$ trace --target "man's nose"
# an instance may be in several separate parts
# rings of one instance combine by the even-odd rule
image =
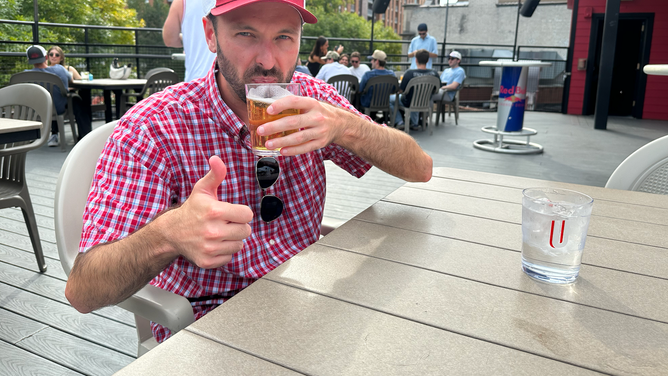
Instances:
[[[263,69],[268,70],[272,69],[275,64],[275,54],[273,48],[273,44],[268,42],[269,43],[264,43],[259,46],[258,45],[258,49],[255,61],[258,65],[262,66]]]

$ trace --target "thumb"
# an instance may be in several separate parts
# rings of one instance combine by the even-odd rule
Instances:
[[[212,156],[209,160],[210,171],[196,183],[193,191],[198,191],[212,195],[217,197],[217,189],[226,177],[227,170],[223,161],[217,156]]]

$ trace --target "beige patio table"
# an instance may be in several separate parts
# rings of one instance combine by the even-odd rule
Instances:
[[[644,73],[645,73],[649,75],[660,75],[667,76],[668,74],[668,64],[654,64],[650,65],[645,65],[643,68]]]
[[[40,138],[42,123],[38,121],[22,120],[7,118],[0,118],[0,144],[4,144],[16,142],[33,140]]]
[[[198,321],[120,371],[120,375],[211,374],[416,375],[454,374],[508,375],[531,374],[551,375],[610,374],[667,375],[668,367],[668,196],[610,189],[447,168],[436,168],[431,182],[406,184],[270,273]],[[521,272],[521,189],[537,186],[560,187],[582,191],[595,199],[580,277],[571,285],[551,285],[535,281]]]

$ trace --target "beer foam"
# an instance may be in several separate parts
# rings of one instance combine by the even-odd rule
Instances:
[[[246,96],[249,99],[266,103],[272,103],[277,100],[287,96],[294,95],[289,91],[279,86],[268,85],[266,86],[260,86],[251,88]]]

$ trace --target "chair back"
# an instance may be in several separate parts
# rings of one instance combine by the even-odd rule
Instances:
[[[605,187],[608,188],[638,191],[660,194],[668,194],[668,136],[664,136],[649,143],[641,147],[625,159],[615,170],[610,177]]]
[[[359,88],[359,81],[356,76],[349,74],[342,74],[331,77],[327,82],[335,87],[338,93],[347,99],[351,104],[355,94]]]
[[[161,72],[170,72],[174,73],[175,72],[171,69],[167,67],[158,67],[150,70],[145,74],[144,78],[148,80],[153,74]]]
[[[372,91],[370,106],[368,107],[370,111],[376,111],[389,110],[389,105],[390,95],[395,94],[399,87],[398,79],[393,75],[385,75],[381,76],[375,76],[369,79],[362,94]]]
[[[56,241],[61,263],[65,273],[69,274],[79,250],[79,246],[83,224],[83,215],[98,159],[109,136],[113,131],[116,121],[113,121],[95,129],[75,145],[65,161],[60,172],[56,188],[54,206],[54,214]]]
[[[440,86],[440,79],[435,76],[427,75],[411,79],[404,91],[405,95],[411,93],[412,96],[409,107],[415,111],[429,111],[430,106],[432,106],[432,95],[437,92]]]
[[[68,277],[78,253],[83,223],[83,216],[97,163],[103,149],[116,124],[115,120],[95,129],[75,145],[63,165],[57,181],[54,205],[54,214],[56,241],[62,267]],[[151,285],[147,285],[132,296],[116,305],[135,314],[135,318],[138,337],[138,356],[143,355],[158,344],[152,336],[149,321],[157,322],[169,328],[175,333],[194,322],[195,318],[190,303],[186,298]]]
[[[23,159],[27,151],[35,149],[43,145],[49,137],[52,114],[54,110],[53,107],[51,94],[43,87],[39,85],[31,83],[22,83],[5,87],[0,90],[0,117],[21,120],[29,120],[42,122],[42,126],[39,139],[16,143],[0,145],[0,158],[4,167],[8,162],[3,159],[7,156],[19,154],[23,153]],[[3,179],[12,167],[2,169]],[[10,161],[13,165],[19,162],[18,158],[14,158]],[[22,167],[23,170],[23,163],[20,163]]]
[[[142,91],[142,95],[150,95],[159,92],[163,90],[167,87],[180,82],[178,75],[172,71],[164,71],[151,74],[151,76],[147,78],[147,82],[144,87]]]
[[[43,87],[51,93],[52,100],[58,96],[67,97],[68,92],[60,78],[56,75],[48,72],[38,71],[26,71],[13,74],[10,78],[10,85],[21,83],[32,83],[37,84]],[[52,114],[56,114],[55,104],[54,102]]]

